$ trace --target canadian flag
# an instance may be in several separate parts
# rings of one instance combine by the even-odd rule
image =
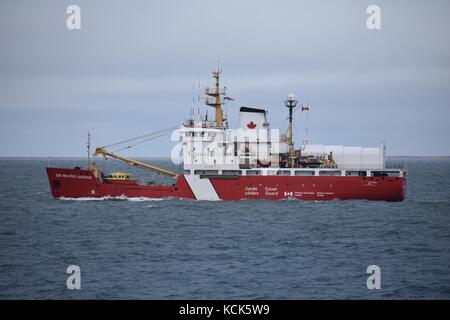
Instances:
[[[301,111],[309,111],[309,106],[304,106],[302,103],[301,107]]]

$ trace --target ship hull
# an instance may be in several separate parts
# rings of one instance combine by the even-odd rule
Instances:
[[[47,173],[53,198],[95,198],[110,197],[115,198],[119,197],[136,198],[144,197],[145,198],[185,198],[196,199],[183,177],[178,178],[177,183],[172,186],[149,186],[133,184],[127,184],[105,183],[96,178],[92,171],[83,169],[55,168],[47,168]]]
[[[279,200],[286,199],[316,200],[320,201],[327,200],[342,200],[357,199],[395,201],[403,201],[405,180],[403,177],[355,177],[321,176],[310,177],[298,176],[239,176],[225,179],[217,177],[207,178],[188,176],[179,176],[175,184],[170,186],[162,186],[127,184],[119,184],[105,183],[95,177],[91,170],[60,168],[47,168],[47,173],[53,198],[96,198],[109,197],[114,198],[118,197],[135,198],[177,198],[203,200],[228,200],[261,199]]]

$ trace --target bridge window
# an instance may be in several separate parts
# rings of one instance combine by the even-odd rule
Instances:
[[[247,170],[246,174],[249,176],[252,176],[261,175],[261,171],[259,170]]]

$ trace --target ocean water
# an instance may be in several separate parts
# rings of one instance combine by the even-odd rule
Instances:
[[[118,299],[343,299],[450,298],[450,159],[406,159],[402,161],[408,171],[406,201],[397,203],[360,201],[306,202],[300,201],[239,201],[199,202],[188,200],[100,200],[92,201],[54,200],[50,195],[45,170],[48,159],[2,158],[0,162],[2,177],[0,188],[0,299],[83,299],[87,298]],[[66,286],[68,265],[78,265],[81,269],[81,290],[69,290]],[[368,290],[366,267],[377,264],[381,270],[381,290]],[[84,165],[84,159],[51,159],[50,164],[56,166]],[[128,169],[116,161],[100,163],[108,169]],[[139,178],[149,178],[138,169],[134,169]]]

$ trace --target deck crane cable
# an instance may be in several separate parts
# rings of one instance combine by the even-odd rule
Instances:
[[[151,139],[150,137],[161,134],[167,134],[174,130],[178,128],[177,126],[175,126],[168,128],[159,130],[151,133],[136,137],[125,140],[107,145],[102,147],[103,148],[108,148],[112,146],[115,146],[130,142],[142,139],[149,138],[149,140]]]
[[[157,135],[151,136],[145,139],[121,148],[117,149],[113,151],[114,153],[123,150],[128,149],[143,143],[149,141],[166,135],[170,133],[170,131],[168,132],[161,133]]]
[[[125,157],[109,151],[104,148],[121,145],[128,142],[136,141],[136,142],[120,149],[119,150],[130,148],[134,146],[145,142],[152,139],[165,135],[178,128],[179,127],[172,127],[170,128],[164,129],[151,133],[137,137],[125,140],[102,147],[96,148],[93,156],[103,155],[104,158],[111,158],[127,162],[129,164],[142,168],[151,170],[162,174],[171,176],[173,178],[178,179],[179,174],[166,169],[161,168],[145,163]]]

